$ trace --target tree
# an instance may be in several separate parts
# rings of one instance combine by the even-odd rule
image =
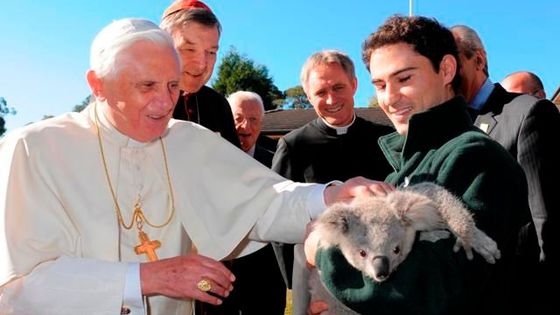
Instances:
[[[269,75],[267,67],[262,65],[256,65],[252,60],[245,56],[240,54],[233,46],[224,56],[218,69],[218,75],[212,86],[215,90],[224,95],[228,95],[239,90],[251,91],[260,95],[263,100],[265,111],[276,108],[274,101],[278,99],[284,99],[283,93],[274,85],[273,80]]]
[[[286,109],[304,109],[313,108],[309,101],[301,85],[297,85],[288,89],[284,91],[285,99],[282,100],[282,107]]]
[[[81,103],[82,104],[75,105],[72,110],[74,112],[80,112],[92,101],[93,97],[90,93]]]
[[[4,116],[8,115],[9,114],[15,115],[17,111],[13,108],[8,107],[7,102],[3,97],[0,97],[0,136],[1,136],[6,132],[5,123],[6,122]]]
[[[0,137],[6,132],[5,125],[5,121],[3,117],[1,115],[0,118]]]

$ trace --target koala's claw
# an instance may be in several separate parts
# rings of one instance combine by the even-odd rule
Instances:
[[[487,262],[493,264],[501,257],[501,253],[495,241],[486,235],[483,231],[476,229],[474,235],[473,241],[475,249],[478,252],[485,258]]]
[[[483,257],[487,262],[491,264],[495,264],[496,260],[500,258],[501,254],[497,246],[497,243],[480,230],[476,228],[471,242],[467,242],[460,238],[457,238],[455,244],[453,248],[454,252],[458,252],[462,248],[465,250],[467,258],[472,261],[473,255],[472,251],[473,249]]]
[[[471,244],[468,243],[470,242],[466,242],[460,238],[456,238],[456,240],[453,248],[454,252],[458,252],[461,248],[463,248],[466,254],[468,260],[472,260],[474,256],[472,250]]]

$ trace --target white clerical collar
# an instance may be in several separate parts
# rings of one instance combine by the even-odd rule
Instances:
[[[347,133],[348,129],[354,122],[356,117],[355,112],[352,119],[352,120],[348,125],[344,126],[336,126],[329,124],[326,120],[321,117],[322,121],[330,128],[334,129],[336,131],[337,135],[343,135]]]

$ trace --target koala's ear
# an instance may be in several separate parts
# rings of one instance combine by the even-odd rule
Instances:
[[[394,191],[387,196],[390,207],[395,214],[405,225],[413,227],[416,230],[428,230],[439,227],[442,221],[440,213],[436,203],[426,196],[409,191]]]

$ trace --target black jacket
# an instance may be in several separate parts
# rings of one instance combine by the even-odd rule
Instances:
[[[186,102],[182,92],[173,113],[173,118],[183,120],[191,121],[199,124],[213,131],[217,132],[224,138],[235,146],[240,147],[239,140],[236,133],[233,117],[230,106],[225,97],[209,87],[203,86],[200,90],[195,93],[190,94]]]

